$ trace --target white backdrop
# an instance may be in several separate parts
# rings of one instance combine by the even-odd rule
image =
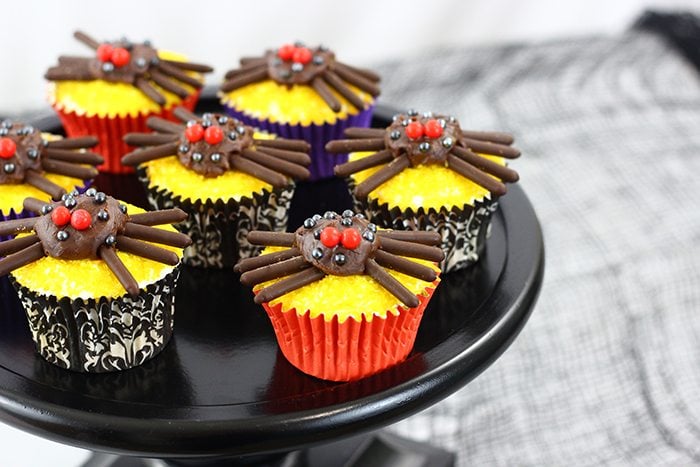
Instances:
[[[700,9],[700,0],[614,0],[531,0],[435,0],[431,1],[365,0],[344,3],[318,0],[308,1],[225,2],[212,0],[199,2],[145,1],[125,0],[110,2],[69,0],[57,1],[24,1],[3,4],[0,34],[0,114],[12,115],[22,111],[46,108],[44,73],[60,54],[83,54],[89,51],[72,38],[72,31],[81,28],[98,39],[113,39],[125,35],[134,40],[150,39],[159,47],[183,52],[193,60],[214,65],[216,72],[209,82],[217,83],[224,72],[235,65],[239,56],[260,53],[263,49],[298,39],[311,44],[322,43],[333,48],[344,61],[361,66],[370,66],[387,58],[406,57],[437,47],[460,47],[498,42],[534,41],[593,34],[614,34],[624,30],[644,8]],[[53,443],[0,424],[0,464],[14,467],[77,466],[88,456],[85,451]]]

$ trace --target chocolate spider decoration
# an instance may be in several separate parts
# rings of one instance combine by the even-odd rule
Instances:
[[[33,211],[40,216],[0,222],[0,235],[12,235],[33,230],[33,234],[18,237],[0,243],[0,256],[5,256],[0,262],[0,276],[40,259],[46,255],[63,259],[100,259],[104,261],[132,298],[138,295],[139,289],[137,281],[116,254],[117,249],[159,262],[174,266],[180,261],[176,253],[146,242],[151,242],[183,248],[191,243],[190,238],[183,234],[151,227],[156,225],[183,221],[188,216],[179,208],[128,215],[127,206],[91,187],[82,196],[76,191],[63,195],[62,201],[46,203],[34,198],[27,198],[24,202],[24,208]]]
[[[5,119],[0,125],[0,184],[17,184],[26,183],[44,192],[54,199],[59,199],[67,190],[47,179],[45,173],[59,174],[80,179],[92,179],[99,173],[95,167],[87,167],[80,164],[97,165],[103,163],[103,158],[95,153],[84,150],[98,144],[97,138],[91,136],[53,140],[44,139],[39,131],[31,126]]]
[[[470,131],[462,130],[454,117],[434,114],[427,112],[422,114],[410,109],[406,115],[395,115],[392,124],[385,129],[365,128],[348,128],[344,134],[350,139],[331,141],[326,146],[326,151],[333,153],[344,153],[360,151],[376,151],[374,154],[336,166],[335,174],[343,177],[373,167],[386,164],[371,176],[357,185],[354,192],[357,197],[363,198],[376,188],[407,168],[423,164],[438,164],[446,166],[468,179],[490,191],[493,195],[502,196],[507,192],[503,182],[516,182],[519,178],[517,172],[484,157],[476,153],[493,155],[511,159],[519,157],[520,151],[510,146],[513,141],[512,136],[507,133]]]
[[[380,77],[375,73],[366,69],[353,67],[337,61],[334,53],[324,47],[308,48],[300,43],[293,44],[286,44],[275,50],[269,50],[261,57],[245,57],[240,60],[241,67],[227,72],[220,91],[228,92],[250,84],[270,79],[284,85],[310,85],[335,113],[341,110],[341,103],[331,90],[335,91],[359,110],[366,108],[366,102],[347,85],[352,85],[374,97],[378,96],[380,92],[378,84]]]
[[[288,178],[305,179],[311,175],[306,167],[312,162],[307,153],[310,147],[305,141],[299,140],[277,139],[271,140],[254,138],[254,130],[235,119],[224,115],[207,113],[199,117],[183,107],[178,107],[172,113],[185,124],[177,124],[158,117],[150,117],[147,121],[147,125],[158,133],[130,133],[123,138],[126,143],[135,146],[153,146],[145,149],[138,149],[125,155],[121,162],[126,165],[136,165],[152,160],[175,155],[184,166],[207,177],[216,177],[228,170],[234,169],[254,176],[276,187],[288,186]]]
[[[294,233],[251,231],[247,238],[251,244],[288,247],[288,249],[241,260],[233,270],[242,273],[240,280],[244,285],[254,286],[278,277],[283,279],[259,290],[254,300],[259,304],[270,301],[289,292],[321,279],[328,274],[337,275],[367,274],[409,308],[419,305],[419,299],[383,268],[389,268],[428,282],[434,282],[438,275],[432,268],[404,258],[404,256],[436,262],[442,261],[444,253],[438,246],[442,239],[437,232],[380,230],[361,215],[347,209],[340,215],[330,211],[321,216],[317,214],[305,220],[302,226]]]
[[[147,41],[140,43],[133,43],[124,38],[117,41],[101,43],[81,31],[75,31],[74,37],[97,52],[95,57],[59,56],[58,65],[50,68],[45,74],[45,78],[52,81],[76,80],[83,81],[102,80],[112,82],[120,82],[134,85],[150,99],[161,106],[166,103],[165,97],[154,85],[154,84],[184,99],[191,93],[181,84],[187,84],[199,90],[204,84],[186,72],[210,73],[213,68],[202,64],[163,59],[158,57],[157,50]]]

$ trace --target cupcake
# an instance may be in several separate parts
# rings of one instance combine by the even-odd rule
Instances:
[[[258,254],[261,248],[250,244],[246,238],[247,231],[256,230],[286,230],[288,210],[295,187],[294,180],[308,178],[308,143],[297,140],[273,139],[269,136],[257,133],[237,119],[219,114],[205,114],[199,117],[182,107],[173,112],[184,124],[178,124],[153,117],[146,124],[157,133],[146,134],[136,133],[126,135],[125,140],[128,144],[144,147],[126,155],[123,160],[124,165],[138,166],[139,177],[145,186],[150,204],[157,209],[179,207],[189,214],[188,219],[175,227],[191,236],[193,244],[185,250],[183,262],[192,266],[217,268],[232,267],[239,259]]]
[[[379,93],[379,76],[372,71],[353,67],[337,61],[333,52],[323,47],[308,48],[298,43],[267,51],[260,57],[240,59],[240,68],[229,71],[220,89],[220,99],[230,115],[250,125],[286,138],[304,139],[311,144],[312,163],[310,168],[312,180],[333,177],[333,166],[347,161],[347,154],[329,154],[323,148],[328,141],[342,137],[343,130],[349,126],[362,127],[369,126],[374,105],[374,100]]]
[[[94,166],[103,162],[101,155],[85,150],[97,145],[97,139],[90,136],[63,139],[59,136],[42,133],[31,126],[9,120],[5,120],[0,123],[0,220],[30,217],[32,213],[23,209],[23,202],[26,197],[59,200],[64,193],[75,189],[84,190],[98,173]]]
[[[100,139],[96,150],[105,157],[105,162],[98,169],[112,173],[128,173],[133,169],[123,167],[120,162],[121,157],[131,149],[121,141],[126,132],[146,131],[145,121],[150,115],[171,118],[171,110],[176,106],[184,106],[191,109],[196,105],[203,79],[201,73],[213,71],[209,66],[188,62],[182,55],[155,49],[149,42],[133,43],[125,39],[101,43],[81,32],[75,32],[74,37],[96,51],[93,57],[60,56],[56,66],[50,68],[44,76],[50,83],[48,97],[69,136],[95,135]]]
[[[243,284],[255,287],[255,303],[262,304],[272,322],[281,351],[290,363],[304,373],[326,380],[341,381],[355,380],[381,371],[404,360],[412,349],[424,310],[439,282],[437,262],[443,259],[443,252],[434,245],[440,242],[440,236],[433,232],[417,232],[380,230],[361,215],[348,210],[339,215],[333,212],[308,218],[295,233],[250,232],[248,238],[249,242],[268,246],[261,256],[242,260],[236,267]]]
[[[348,139],[332,141],[325,148],[330,152],[351,152],[350,161],[335,168],[336,175],[348,178],[356,209],[373,219],[380,227],[404,230],[422,230],[435,231],[440,234],[445,257],[440,268],[445,272],[464,268],[477,261],[483,250],[489,231],[490,220],[498,205],[498,198],[506,194],[505,182],[515,182],[519,179],[517,172],[505,166],[506,159],[517,158],[521,152],[510,146],[514,139],[506,133],[492,132],[463,131],[454,117],[427,113],[420,114],[411,110],[405,115],[396,115],[393,122],[385,129],[349,128],[344,134]]]
[[[49,362],[72,371],[97,373],[122,370],[139,365],[157,355],[169,341],[172,331],[175,290],[181,249],[189,244],[189,238],[169,227],[157,228],[153,225],[182,221],[187,214],[179,210],[148,212],[121,203],[92,187],[82,195],[75,192],[65,195],[61,201],[45,203],[32,197],[24,201],[25,208],[36,213],[38,217],[0,221],[0,235],[18,234],[16,238],[0,243],[0,277],[11,272],[10,278],[24,308],[38,353]]]

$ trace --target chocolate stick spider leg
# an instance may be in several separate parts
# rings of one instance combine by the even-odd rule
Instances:
[[[212,72],[213,68],[207,65],[198,63],[190,62],[183,62],[165,59],[160,58],[160,62],[179,68],[183,70],[196,72],[201,73],[205,73]]]
[[[9,255],[15,253],[28,247],[40,241],[39,237],[36,235],[29,235],[5,241],[0,243],[0,257]]]
[[[126,236],[118,235],[116,239],[119,250],[137,255],[138,256],[149,259],[172,266],[174,266],[179,262],[179,258],[177,254],[171,251],[142,241],[136,240]]]
[[[514,141],[513,136],[509,134],[500,132],[472,131],[461,130],[461,134],[466,138],[507,145],[511,145]]]
[[[82,81],[90,81],[94,80],[94,77],[88,69],[77,69],[68,71],[57,67],[53,67],[48,69],[44,76],[48,81],[61,81],[65,80]]]
[[[339,112],[341,109],[341,103],[334,95],[326,82],[320,77],[316,77],[311,83],[311,86],[326,103],[334,112]]]
[[[129,222],[136,224],[150,226],[164,224],[177,223],[185,220],[188,216],[186,212],[178,208],[169,209],[130,215]]]
[[[444,253],[441,249],[426,245],[413,243],[399,240],[395,240],[387,237],[381,237],[381,248],[386,252],[401,256],[406,256],[414,258],[423,259],[428,261],[439,262],[444,259]]]
[[[54,199],[60,199],[62,195],[66,193],[65,189],[49,180],[34,170],[27,170],[25,173],[25,182],[50,195]]]
[[[172,122],[164,119],[160,117],[149,117],[146,122],[146,125],[151,129],[163,133],[168,133],[179,134],[183,129],[183,125]]]
[[[254,301],[258,305],[275,299],[289,292],[321,279],[326,276],[324,272],[314,267],[311,267],[288,277],[263,289],[255,296]]]
[[[23,202],[23,208],[27,210],[31,211],[37,214],[42,214],[42,209],[47,203],[40,200],[36,198],[30,197],[26,197]]]
[[[440,245],[442,238],[438,232],[432,231],[409,231],[387,230],[382,230],[376,234],[381,238],[388,238],[396,240],[407,241],[428,245]]]
[[[0,235],[5,236],[11,235],[15,235],[21,233],[31,231],[34,227],[35,224],[38,219],[36,218],[23,218],[19,219],[14,219],[6,221],[0,223]]]
[[[124,227],[123,235],[128,237],[180,248],[185,248],[191,244],[191,240],[188,236],[178,232],[168,231],[144,225],[127,222]]]
[[[337,176],[345,177],[353,173],[359,172],[363,170],[390,162],[393,158],[391,150],[386,149],[360,159],[341,164],[335,167],[334,171]]]
[[[250,231],[247,237],[248,242],[255,245],[290,247],[294,246],[295,237],[295,233],[260,231]]]
[[[356,139],[369,139],[384,138],[386,132],[384,129],[372,128],[351,127],[344,130],[344,134],[347,138]]]
[[[151,147],[144,149],[139,149],[131,152],[123,156],[122,160],[122,164],[127,165],[137,165],[149,161],[169,156],[176,155],[179,146],[178,142],[175,142]]]
[[[134,297],[138,296],[139,291],[139,287],[137,282],[133,276],[118,256],[113,248],[104,245],[99,248],[98,253],[100,257],[107,265],[112,272],[125,289],[130,296]]]
[[[153,101],[160,105],[165,105],[166,101],[165,97],[152,85],[144,78],[139,78],[135,80],[134,85]]]
[[[307,153],[310,149],[310,145],[306,141],[300,140],[272,139],[255,139],[255,145],[262,147],[271,148]]]
[[[354,192],[357,197],[363,198],[376,188],[402,171],[410,166],[410,160],[405,156],[400,156],[387,165],[383,167],[362,182],[357,185]]]
[[[478,155],[465,148],[454,146],[451,152],[466,162],[488,173],[497,177],[503,181],[508,182],[516,182],[519,180],[519,176],[517,172],[505,166],[499,164],[493,161]]]
[[[100,46],[100,42],[99,42],[87,34],[79,30],[74,32],[73,36],[76,39],[91,48],[96,50]]]
[[[3,276],[14,270],[44,257],[45,253],[43,247],[40,243],[34,243],[29,246],[21,250],[7,256],[0,260],[0,276]]]
[[[178,107],[173,110],[173,115],[184,123],[193,120],[198,120],[198,116],[188,109],[179,105]]]
[[[256,151],[264,153],[284,160],[293,163],[301,165],[307,165],[311,163],[311,158],[307,153],[294,151],[283,150],[270,147],[263,146],[257,148]]]
[[[271,170],[259,164],[258,163],[242,157],[232,157],[230,161],[231,167],[235,169],[260,179],[276,187],[281,187],[287,185],[287,178],[280,173]]]
[[[87,151],[77,151],[47,147],[43,152],[44,155],[53,160],[57,160],[77,164],[86,164],[95,165],[102,164],[104,161],[103,157],[99,154]]]
[[[425,281],[432,282],[437,278],[436,272],[432,269],[426,266],[406,259],[381,250],[382,249],[375,251],[375,259],[377,263],[383,266]]]
[[[464,161],[453,154],[449,153],[447,156],[447,164],[456,172],[488,190],[496,196],[501,196],[506,193],[506,189],[505,185],[492,177]]]
[[[263,69],[267,69],[267,63],[263,63],[261,64],[257,64],[249,66],[242,67],[238,69],[229,70],[224,76],[224,80],[229,80],[237,76],[253,71],[258,71]]]
[[[44,171],[81,179],[90,179],[96,177],[99,172],[95,167],[86,167],[66,162],[49,159],[42,159],[41,164]]]
[[[259,69],[256,69],[244,74],[237,75],[225,82],[221,87],[221,91],[225,92],[229,92],[235,89],[263,80],[268,77],[268,72],[267,68],[263,68]]]
[[[355,72],[343,64],[336,62],[334,70],[337,75],[342,79],[368,93],[374,97],[378,96],[380,92],[379,86],[372,81]]]
[[[242,273],[262,267],[277,263],[301,255],[300,251],[295,247],[293,247],[288,249],[255,257],[247,258],[240,260],[234,267],[234,272]]]
[[[325,147],[326,151],[334,153],[346,153],[360,151],[377,151],[387,148],[383,138],[376,138],[374,139],[351,139],[337,140],[327,143]]]
[[[362,98],[352,91],[338,75],[328,70],[326,70],[321,76],[325,82],[353,105],[356,109],[363,109],[366,105]]]
[[[99,142],[98,138],[91,136],[83,136],[85,137],[66,138],[58,140],[50,141],[46,142],[46,147],[52,149],[77,149],[90,148],[96,146]]]
[[[251,149],[243,149],[241,156],[268,168],[292,177],[300,179],[306,179],[311,175],[307,168],[270,155],[263,152],[259,152]]]
[[[184,71],[177,67],[161,61],[156,67],[158,69],[163,73],[168,76],[176,80],[189,85],[197,89],[203,88],[203,83],[191,76],[185,73]]]
[[[242,274],[240,280],[244,285],[253,286],[268,281],[277,277],[283,277],[311,267],[314,267],[301,256],[297,256],[286,260],[247,271]]]
[[[123,139],[126,144],[133,146],[151,146],[175,142],[179,139],[177,135],[171,134],[135,133],[126,134]]]
[[[167,76],[156,69],[153,69],[150,74],[152,81],[164,89],[174,94],[183,99],[189,95],[189,91],[183,87],[179,85],[167,77]]]
[[[462,144],[471,150],[477,152],[489,154],[511,159],[517,158],[521,154],[519,150],[513,147],[504,145],[467,138],[462,138]]]
[[[418,298],[405,287],[396,279],[388,273],[374,260],[370,258],[366,261],[365,270],[368,275],[374,279],[383,287],[407,306],[412,308],[418,306],[419,302]]]

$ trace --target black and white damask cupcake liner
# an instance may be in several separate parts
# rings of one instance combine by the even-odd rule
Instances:
[[[179,265],[164,277],[142,289],[138,297],[133,298],[127,294],[115,298],[104,297],[85,299],[39,294],[24,286],[11,276],[11,280],[28,318],[30,330],[38,352],[47,361],[62,368],[78,372],[91,373],[101,373],[124,370],[138,366],[158,355],[168,343],[172,335],[175,303],[175,287],[180,270]]]
[[[473,206],[466,205],[461,209],[454,207],[450,209],[442,208],[438,210],[419,208],[415,210],[409,208],[404,210],[397,207],[390,207],[385,203],[381,204],[375,199],[359,199],[353,195],[355,184],[352,178],[348,178],[348,184],[356,211],[361,212],[380,227],[401,230],[419,230],[436,231],[440,233],[442,237],[441,247],[445,254],[445,259],[439,264],[443,273],[466,268],[478,261],[483,252],[490,230],[491,217],[498,207],[497,200],[486,198],[475,202]]]
[[[192,244],[184,250],[183,262],[189,266],[209,268],[224,268],[233,267],[240,259],[256,256],[261,252],[263,247],[250,244],[247,240],[248,232],[254,230],[277,231],[286,231],[289,209],[294,192],[294,183],[281,189],[265,190],[261,193],[253,193],[252,197],[243,197],[239,200],[194,200],[184,199],[168,190],[160,187],[150,187],[145,168],[138,168],[138,177],[146,188],[149,203],[155,209],[166,209],[177,207],[189,214],[186,220],[173,226],[178,230],[190,236]]]

